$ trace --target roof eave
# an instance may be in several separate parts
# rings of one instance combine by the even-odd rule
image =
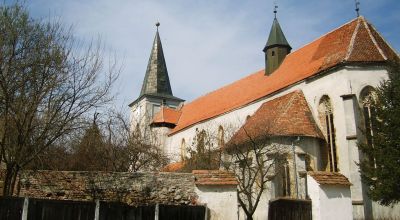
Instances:
[[[161,98],[165,98],[166,99],[180,102],[184,102],[185,100],[174,96],[162,94],[143,94],[139,96],[135,101],[132,102],[127,106],[131,107],[145,97]]]

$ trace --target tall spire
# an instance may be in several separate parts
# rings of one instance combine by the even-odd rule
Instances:
[[[166,64],[163,51],[158,29],[161,23],[157,22],[156,25],[157,29],[152,48],[145,76],[142,87],[140,97],[146,94],[157,95],[163,95],[172,96],[172,92],[170,83]]]
[[[274,18],[273,22],[267,42],[263,50],[265,54],[265,75],[269,75],[273,72],[278,68],[285,58],[287,54],[289,54],[292,48],[287,41],[276,16],[278,7],[275,3],[274,10]]]

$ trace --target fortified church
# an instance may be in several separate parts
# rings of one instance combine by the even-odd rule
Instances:
[[[158,29],[156,33],[140,96],[130,104],[131,112],[132,128],[140,130],[145,137],[155,136],[158,144],[170,157],[177,167],[187,155],[187,151],[193,138],[201,131],[206,130],[214,132],[219,137],[213,145],[222,148],[225,143],[244,143],[247,134],[254,138],[267,134],[273,138],[273,142],[289,149],[293,148],[294,156],[288,158],[285,176],[272,182],[267,193],[263,197],[253,219],[266,219],[269,201],[278,197],[311,198],[312,202],[328,197],[331,207],[325,210],[321,201],[320,207],[313,207],[313,218],[324,219],[323,215],[340,217],[341,213],[349,213],[354,219],[391,218],[399,217],[400,206],[384,207],[368,199],[365,187],[362,183],[357,164],[362,156],[357,146],[357,142],[366,140],[365,135],[360,128],[370,128],[371,113],[369,103],[377,86],[388,77],[389,63],[399,61],[399,56],[374,27],[364,17],[360,16],[293,51],[276,17],[274,18],[266,45],[262,50],[265,56],[265,68],[189,102],[173,95]],[[236,127],[228,136],[227,128]],[[372,129],[366,129],[367,135],[373,135]],[[320,190],[312,192],[314,185]],[[329,188],[331,194],[324,190]],[[334,200],[341,198],[345,200]]]

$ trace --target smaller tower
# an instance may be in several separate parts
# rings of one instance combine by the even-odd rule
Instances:
[[[140,131],[144,136],[149,135],[147,131],[151,130],[150,125],[152,122],[154,117],[162,108],[167,107],[173,109],[177,109],[184,101],[184,100],[174,96],[172,91],[161,41],[158,28],[159,30],[160,23],[156,22],[156,28],[157,28],[144,79],[139,97],[128,106],[131,107],[131,129]]]
[[[269,75],[275,71],[280,65],[285,58],[287,54],[289,54],[292,48],[287,41],[278,21],[276,16],[277,12],[277,6],[275,6],[274,12],[275,16],[266,46],[264,47],[263,51],[265,54],[265,75]]]

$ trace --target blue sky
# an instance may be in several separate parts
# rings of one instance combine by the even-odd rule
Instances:
[[[273,0],[253,0],[249,1],[239,0],[130,0],[32,0],[25,3],[32,16],[36,18],[45,18],[58,19],[67,26],[74,25],[74,35],[80,40],[87,41],[100,37],[106,48],[106,52],[115,54],[123,69],[115,89],[116,95],[115,106],[125,106],[138,97],[145,72],[155,32],[155,21],[161,21],[160,33],[174,95],[189,101],[263,68],[264,64],[264,55],[262,50],[266,42],[273,18]],[[355,17],[354,0],[278,0],[278,18],[287,39],[294,50],[349,21]],[[400,0],[361,0],[361,14],[367,18],[396,50],[400,52]]]

